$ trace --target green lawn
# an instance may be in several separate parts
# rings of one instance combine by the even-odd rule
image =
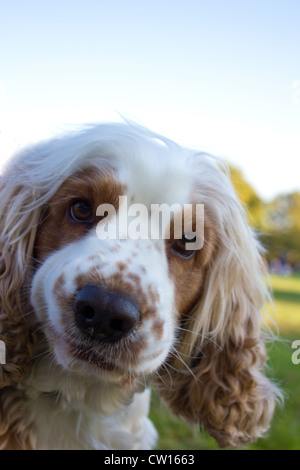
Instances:
[[[296,339],[300,339],[300,278],[294,277],[286,278],[275,276],[271,278],[274,292],[276,313],[276,321],[279,327],[281,341],[268,345],[270,375],[278,381],[285,394],[285,402],[283,408],[278,408],[273,419],[271,428],[267,436],[248,446],[249,449],[280,449],[291,450],[300,449],[300,364],[296,365],[292,363],[291,356],[294,351],[291,347],[291,342]],[[217,449],[215,442],[205,431],[192,430],[187,426],[169,413],[156,395],[153,395],[151,417],[159,432],[160,436],[157,449],[162,450],[177,450]]]

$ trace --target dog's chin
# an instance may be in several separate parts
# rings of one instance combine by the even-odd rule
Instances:
[[[85,348],[78,344],[71,343],[61,338],[60,340],[56,340],[54,344],[52,344],[54,355],[57,363],[65,369],[69,373],[74,373],[83,377],[84,379],[89,378],[89,379],[104,380],[111,382],[121,382],[125,381],[129,371],[124,371],[121,367],[114,362],[106,359],[99,354],[92,351],[88,348]]]
[[[67,336],[64,332],[60,332],[48,327],[45,332],[48,344],[57,364],[67,372],[78,375],[84,379],[105,381],[127,385],[131,385],[142,380],[143,382],[153,375],[165,360],[168,353],[164,348],[150,351],[142,348],[138,353],[138,341],[124,339],[123,343],[116,346],[112,345],[99,345],[92,340],[79,336],[70,334]]]
[[[128,364],[123,367],[119,360],[115,362],[111,356],[109,361],[98,352],[94,352],[89,348],[85,348],[78,344],[74,344],[66,341],[66,339],[61,339],[52,344],[52,348],[56,361],[66,372],[78,375],[84,380],[93,381],[104,381],[108,383],[114,383],[129,388],[136,388],[139,383],[143,383],[145,385],[155,372],[160,366],[165,357],[160,354],[155,354],[148,358],[144,358],[141,365]]]

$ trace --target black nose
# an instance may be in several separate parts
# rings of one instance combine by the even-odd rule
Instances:
[[[112,343],[118,341],[132,332],[135,328],[140,319],[140,314],[137,306],[130,297],[125,294],[111,290],[105,287],[92,285],[88,284],[77,292],[74,303],[73,308],[77,325],[80,329],[86,331],[98,340]]]

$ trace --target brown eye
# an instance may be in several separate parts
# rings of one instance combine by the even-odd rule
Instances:
[[[70,208],[70,215],[73,220],[77,222],[81,222],[90,223],[94,220],[92,207],[90,203],[84,200],[76,200],[71,203]]]
[[[175,240],[174,241],[172,245],[172,249],[182,256],[186,258],[190,258],[195,254],[195,250],[188,249],[189,245],[187,244],[196,242],[196,236],[192,239],[189,238],[184,235],[181,239]]]

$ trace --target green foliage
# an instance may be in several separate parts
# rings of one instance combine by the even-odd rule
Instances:
[[[300,193],[296,192],[291,193],[278,195],[273,201],[271,201],[268,207],[268,224],[271,230],[279,232],[288,230],[296,232],[300,230]]]
[[[232,183],[240,200],[246,209],[248,214],[249,221],[251,225],[260,230],[263,227],[265,218],[265,205],[259,196],[254,189],[245,179],[241,170],[235,167],[230,166],[230,174]]]
[[[275,257],[284,256],[286,262],[296,267],[300,268],[300,193],[296,192],[277,196],[268,206],[267,219],[266,217],[267,234],[263,240],[269,252],[270,259]]]
[[[271,201],[267,203],[262,200],[251,185],[245,179],[241,171],[234,167],[230,166],[231,179],[240,200],[247,209],[250,224],[260,233],[261,240],[267,251],[266,258],[270,261],[275,258],[280,259],[294,267],[300,270],[300,192],[293,192],[289,194],[280,194]]]

